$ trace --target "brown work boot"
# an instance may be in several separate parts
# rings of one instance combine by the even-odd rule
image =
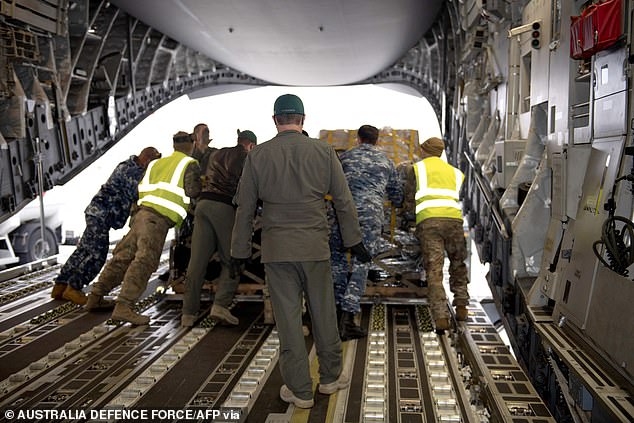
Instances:
[[[218,305],[213,305],[210,314],[211,317],[216,320],[230,325],[234,325],[234,326],[239,324],[239,319],[233,315],[231,313],[229,309],[225,307]]]
[[[115,306],[114,301],[105,299],[103,296],[91,293],[87,296],[87,301],[85,307],[88,311],[103,311],[112,310]]]
[[[183,294],[185,291],[185,285],[182,281],[172,285],[172,289],[175,294]]]
[[[87,301],[86,295],[80,290],[75,289],[68,284],[62,295],[62,298],[72,302],[79,305],[85,305]]]
[[[143,315],[137,313],[133,311],[131,307],[125,304],[121,303],[116,303],[116,304],[111,317],[112,320],[126,321],[134,325],[147,325],[151,319],[147,316]]]
[[[467,321],[468,317],[468,310],[466,306],[462,305],[458,305],[457,307],[456,305],[456,320],[459,321]]]
[[[63,294],[66,289],[68,285],[63,283],[55,283],[51,293],[51,298],[58,300],[62,300],[63,298]]]
[[[437,333],[438,332],[443,332],[450,329],[450,325],[449,320],[448,318],[441,318],[435,320],[435,325]]]

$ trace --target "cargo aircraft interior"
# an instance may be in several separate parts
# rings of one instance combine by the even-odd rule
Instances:
[[[0,420],[9,421],[29,410],[45,410],[47,414],[30,414],[29,421],[115,421],[115,414],[82,417],[72,413],[109,410],[177,410],[204,422],[205,410],[230,410],[213,421],[286,422],[427,422],[598,423],[634,421],[634,187],[633,2],[629,0],[215,0],[0,0],[0,228],[52,187],[65,184],[98,159],[152,113],[181,96],[200,98],[253,87],[375,85],[416,93],[430,101],[441,129],[447,160],[466,175],[461,195],[465,232],[481,265],[486,263],[490,302],[470,301],[467,321],[451,320],[451,330],[438,334],[430,314],[418,242],[393,207],[387,207],[383,234],[388,250],[374,258],[359,319],[368,336],[343,343],[344,365],[350,373],[351,385],[333,395],[315,394],[315,407],[301,410],[280,399],[279,342],[276,326],[263,321],[264,278],[256,229],[252,259],[245,269],[231,309],[241,320],[237,326],[222,326],[209,317],[211,283],[205,291],[201,313],[192,329],[180,326],[181,302],[177,287],[183,268],[176,258],[174,241],[165,245],[161,262],[136,308],[151,318],[150,325],[136,326],[109,320],[109,313],[90,313],[71,302],[51,299],[50,290],[59,268],[56,231],[36,218],[0,235],[0,279]],[[310,322],[320,316],[306,316],[306,343],[315,380],[317,373]],[[183,421],[185,414],[163,414],[161,421]],[[417,157],[419,145],[409,145],[409,160]]]

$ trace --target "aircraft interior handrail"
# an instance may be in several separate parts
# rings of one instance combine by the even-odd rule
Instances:
[[[493,217],[493,220],[500,234],[504,240],[509,240],[510,236],[504,224],[504,221],[500,213],[494,205],[491,198],[491,194],[489,190],[488,186],[482,178],[470,157],[466,154],[463,154],[472,170],[475,180],[478,185],[480,190],[486,199],[486,203],[492,205],[491,209]]]

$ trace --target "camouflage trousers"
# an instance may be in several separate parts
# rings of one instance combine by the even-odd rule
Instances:
[[[98,280],[92,288],[92,292],[98,295],[107,295],[115,286],[122,285],[117,301],[130,305],[134,304],[147,288],[147,283],[152,273],[157,269],[170,225],[168,219],[146,208],[140,208],[135,215],[130,230],[115,247],[111,260],[107,263]]]
[[[335,302],[340,309],[347,312],[360,313],[360,298],[364,295],[366,286],[368,273],[371,263],[361,263],[353,256],[348,263],[348,255],[344,249],[338,225],[332,225],[330,241],[332,275],[334,286]],[[377,255],[378,243],[382,230],[382,220],[374,218],[364,219],[359,215],[359,222],[361,230],[363,242],[366,248],[372,256]]]
[[[86,228],[75,250],[65,263],[56,279],[56,283],[69,284],[75,289],[80,290],[91,282],[99,273],[106,261],[109,245],[109,226],[103,223],[102,220],[86,214]]]
[[[461,220],[448,218],[428,218],[416,226],[416,235],[421,244],[421,251],[423,255],[423,262],[427,278],[429,302],[434,319],[448,318],[447,299],[443,286],[443,267],[446,252],[450,262],[449,269],[449,285],[451,291],[454,295],[453,306],[468,305],[469,299],[467,286],[468,282],[468,275],[465,260],[467,258],[466,241],[464,234],[463,224]]]

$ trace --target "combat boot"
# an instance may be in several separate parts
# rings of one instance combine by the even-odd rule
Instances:
[[[63,298],[63,294],[67,287],[67,284],[61,283],[55,283],[51,293],[51,298],[58,300],[62,300]]]
[[[449,319],[447,318],[440,318],[435,320],[436,333],[439,334],[443,334],[445,330],[449,330],[450,328]]]
[[[183,294],[185,291],[185,284],[181,281],[172,285],[171,284],[172,289],[175,294]]]
[[[103,296],[91,293],[87,296],[87,301],[85,307],[88,311],[103,311],[112,310],[115,306],[114,301],[105,299]]]
[[[225,323],[230,325],[234,325],[234,326],[239,324],[239,319],[233,315],[231,313],[226,307],[220,306],[214,304],[211,309],[210,316],[214,319]]]
[[[116,303],[116,304],[111,317],[112,320],[125,321],[137,326],[143,325],[147,325],[151,319],[147,316],[143,315],[137,313],[133,311],[131,307],[125,304],[121,303]]]
[[[345,341],[353,339],[357,339],[365,337],[367,333],[364,329],[357,325],[354,320],[354,313],[350,312],[342,311],[341,318],[339,323],[340,337],[342,341]]]
[[[468,310],[466,306],[462,305],[458,305],[457,307],[456,305],[456,320],[459,321],[467,321],[468,317]]]
[[[85,305],[87,301],[86,295],[80,290],[78,290],[69,285],[67,285],[62,295],[62,298],[72,302],[78,305]]]

